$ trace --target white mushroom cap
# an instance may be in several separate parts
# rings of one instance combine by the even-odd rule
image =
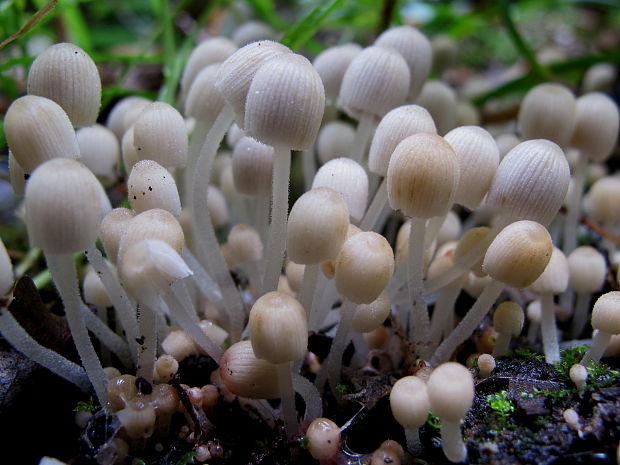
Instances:
[[[226,101],[221,93],[215,86],[215,82],[221,65],[218,63],[207,66],[198,73],[188,91],[187,98],[185,102],[185,115],[196,119],[203,122],[207,127],[211,127],[226,104]]]
[[[507,333],[516,338],[521,332],[524,322],[524,313],[522,308],[518,303],[511,301],[504,301],[496,309],[493,315],[493,326],[498,333]]]
[[[620,123],[620,113],[614,100],[602,93],[594,92],[579,97],[576,102],[576,123],[570,144],[581,151],[590,161],[597,162],[605,161],[611,154],[617,142]]]
[[[426,82],[415,103],[427,109],[431,115],[436,125],[438,134],[444,135],[454,128],[456,123],[457,100],[454,90],[446,84],[440,81],[431,80]]]
[[[112,131],[104,126],[96,124],[92,126],[82,127],[76,133],[77,138],[80,150],[80,160],[106,185],[110,185],[116,180],[117,176],[118,166],[120,162],[120,145],[118,139]]]
[[[352,43],[327,48],[314,59],[313,64],[320,76],[324,85],[326,97],[327,98],[335,101],[338,97],[344,75],[351,62],[363,49],[357,44]]]
[[[390,405],[393,416],[405,429],[411,429],[418,428],[424,425],[427,419],[431,407],[426,383],[421,379],[416,376],[407,376],[398,380],[393,386],[390,395]]]
[[[181,203],[175,180],[171,173],[165,168],[158,163],[152,160],[141,160],[134,165],[127,181],[128,195],[129,201],[134,211],[140,213],[154,208],[158,208],[169,211],[173,215],[178,218],[181,213]]]
[[[355,314],[352,321],[352,327],[357,331],[366,333],[374,330],[382,324],[390,314],[391,304],[389,295],[384,290],[376,300],[368,304],[361,304],[356,307]]]
[[[564,254],[560,249],[553,247],[553,251],[550,259],[545,269],[535,282],[530,285],[528,288],[537,293],[550,292],[554,294],[560,294],[568,287],[569,271],[568,262]]]
[[[327,460],[334,456],[340,448],[340,428],[332,421],[326,418],[317,418],[310,423],[305,435],[308,440],[308,449],[313,458],[320,460]]]
[[[353,144],[355,137],[355,131],[351,124],[342,121],[337,120],[326,123],[319,131],[316,144],[317,157],[323,165],[332,159],[341,157],[350,152],[350,148]]]
[[[431,374],[427,383],[427,389],[431,410],[437,417],[450,421],[458,421],[463,419],[472,405],[474,396],[474,387],[473,378],[470,372],[463,365],[452,362],[448,362],[437,367]]]
[[[607,265],[604,257],[596,248],[589,246],[582,246],[577,248],[567,257],[570,277],[570,286],[575,292],[586,293],[594,293],[601,289],[604,284],[607,274]]]
[[[151,101],[145,98],[136,96],[130,96],[119,100],[112,108],[106,121],[106,125],[116,136],[119,141],[120,141],[125,133],[134,122],[137,116]]]
[[[611,291],[598,298],[594,305],[592,312],[591,324],[594,329],[610,334],[620,334],[620,292],[616,291]]]

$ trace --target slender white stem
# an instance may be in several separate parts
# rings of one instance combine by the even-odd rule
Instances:
[[[363,112],[362,111],[358,124],[353,145],[350,156],[351,159],[361,164],[367,149],[370,140],[374,131],[375,121],[375,116],[369,113]]]
[[[441,419],[441,434],[442,448],[445,455],[451,462],[456,463],[464,462],[467,457],[467,450],[463,442],[462,437],[460,421],[449,421],[445,419]]]
[[[265,194],[257,197],[257,212],[258,214],[257,229],[264,244],[267,242],[269,225],[270,223],[270,205],[271,199],[269,195]]]
[[[360,229],[364,231],[372,231],[382,211],[388,200],[387,189],[387,178],[384,178],[378,188],[373,199],[360,223]]]
[[[305,310],[309,321],[312,313],[313,302],[317,283],[319,275],[319,270],[320,264],[316,264],[314,265],[306,265],[304,269],[304,275],[299,292],[298,299]]]
[[[430,332],[430,340],[434,347],[439,344],[445,328],[447,319],[454,319],[451,315],[454,311],[455,304],[462,287],[462,281],[458,279],[439,290],[431,321]]]
[[[579,153],[573,176],[573,180],[572,189],[566,205],[567,211],[565,217],[564,228],[563,251],[567,257],[577,246],[577,222],[581,208],[581,202],[588,162],[583,153]]]
[[[182,306],[187,312],[187,314],[197,325],[200,320],[199,316],[191,296],[187,287],[189,280],[182,279],[174,282],[170,287],[172,292]]]
[[[228,268],[221,252],[208,210],[207,199],[208,184],[215,155],[226,132],[233,120],[233,113],[231,108],[227,106],[219,115],[206,137],[196,164],[190,188],[192,193],[193,233],[194,241],[196,245],[199,259],[206,264],[214,279],[220,287],[230,320],[229,332],[233,343],[240,339],[245,319],[245,311],[241,297],[230,275]]]
[[[182,252],[182,257],[193,272],[192,276],[201,294],[212,303],[226,316],[225,307],[222,300],[222,295],[218,285],[209,275],[199,262],[187,247],[185,247]]]
[[[171,291],[166,293],[162,296],[162,300],[169,309],[171,317],[195,342],[204,351],[219,364],[219,362],[224,352],[221,347],[210,338],[202,329],[191,314],[192,310],[187,308],[182,299],[179,298],[179,288],[172,286]]]
[[[241,265],[247,276],[249,280],[252,289],[252,293],[256,299],[260,290],[261,280],[262,273],[259,267],[260,261],[247,261]]]
[[[509,347],[511,338],[511,334],[508,332],[498,332],[492,354],[495,358],[500,357],[507,355],[509,351]]]
[[[327,372],[331,389],[338,400],[340,400],[341,395],[337,388],[338,383],[340,382],[342,365],[342,358],[346,348],[351,338],[352,328],[351,326],[356,307],[356,304],[343,297],[343,304],[341,308],[341,316],[337,331],[332,343],[331,349],[328,356],[327,363]],[[320,392],[323,386],[316,385]]]
[[[546,362],[550,364],[555,364],[559,363],[560,359],[558,339],[553,300],[553,294],[549,292],[540,293],[541,309],[541,327],[544,353]]]
[[[466,254],[455,261],[453,267],[441,274],[427,281],[425,285],[425,294],[430,294],[440,289],[456,279],[471,268],[485,253],[490,244],[497,235],[510,221],[500,217],[497,220],[485,238],[481,241]]]
[[[80,303],[81,309],[86,326],[106,348],[113,352],[126,367],[133,367],[134,363],[127,343],[124,338],[123,338],[114,332],[97,316],[84,304]]]
[[[484,318],[484,317],[501,293],[505,285],[498,281],[492,280],[484,289],[474,304],[461,321],[448,337],[443,341],[435,352],[431,360],[431,365],[436,366],[447,361],[460,344],[470,337]]]
[[[600,330],[594,330],[593,335],[591,347],[589,348],[580,362],[580,364],[586,366],[591,361],[598,363],[603,355],[605,350],[611,339],[611,334]]]
[[[404,428],[405,433],[406,437],[407,449],[412,455],[416,456],[422,453],[423,449],[419,436],[419,428]]]
[[[586,326],[589,314],[589,306],[592,294],[580,292],[577,295],[576,303],[573,314],[571,333],[572,339],[577,339],[581,334]]]
[[[294,389],[303,399],[306,407],[305,409],[304,420],[310,422],[317,418],[322,417],[322,399],[316,387],[306,378],[294,372],[292,376]]]
[[[535,344],[538,334],[540,328],[540,324],[538,322],[534,322],[530,319],[529,326],[527,336],[527,338],[528,344],[533,345]]]
[[[83,391],[89,391],[91,384],[84,369],[80,366],[62,356],[56,352],[41,345],[29,335],[13,316],[9,310],[5,309],[0,309],[0,334],[9,342],[11,346],[25,355],[32,360],[46,368],[55,374],[76,385]]]
[[[316,173],[317,169],[314,148],[307,150],[300,153],[302,168],[303,177],[304,183],[304,190],[307,191],[311,189],[312,183]]]
[[[447,211],[444,215],[431,218],[428,222],[425,240],[424,247],[430,247],[433,242],[436,238],[442,226],[446,219],[448,213]]]
[[[130,349],[133,361],[137,361],[137,353],[138,349],[136,339],[138,336],[138,330],[135,307],[125,291],[96,246],[92,243],[85,252],[86,257],[98,275],[107,291],[111,301],[117,312],[121,326],[125,332]]]
[[[151,384],[153,381],[154,369],[157,350],[157,319],[155,313],[156,309],[160,308],[159,302],[155,299],[145,299],[144,302],[140,302],[138,306],[138,321],[140,333],[140,337],[138,341],[139,346],[138,359],[137,376],[143,378]]]
[[[183,175],[183,184],[182,188],[184,204],[187,208],[191,205],[192,199],[192,194],[190,188],[195,167],[206,137],[210,128],[203,120],[196,120],[196,124],[192,133],[188,150],[188,154],[187,163]]]
[[[367,360],[369,352],[369,348],[364,338],[362,333],[358,331],[352,331],[352,342],[355,350],[354,355],[354,361],[360,366],[364,365]]]
[[[78,282],[73,254],[45,254],[46,259],[49,270],[63,302],[67,321],[77,350],[85,370],[98,398],[100,405],[105,406],[107,401],[107,378],[90,340],[81,309],[81,300],[78,293]]]
[[[415,345],[417,350],[420,350],[423,342],[426,342],[430,329],[430,322],[423,291],[424,240],[426,225],[426,219],[422,218],[412,218],[410,231],[408,252],[407,271],[409,297],[412,304],[409,332],[410,341]]]
[[[318,331],[323,323],[338,295],[335,285],[334,280],[329,280],[321,274],[319,280],[319,284],[316,289],[317,296],[315,296],[309,320],[309,331]]]
[[[263,278],[261,295],[276,290],[281,272],[286,248],[286,232],[288,212],[289,180],[290,172],[291,154],[289,149],[278,147],[274,147],[274,161],[272,181],[272,216],[265,256],[266,260],[265,273]]]
[[[280,408],[281,412],[281,417],[284,422],[286,435],[289,440],[299,433],[299,426],[298,424],[295,403],[295,394],[293,389],[291,363],[287,362],[282,364],[277,365],[279,387],[281,398],[281,404]]]

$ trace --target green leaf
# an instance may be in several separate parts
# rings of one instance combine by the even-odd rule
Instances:
[[[301,45],[307,42],[315,33],[335,9],[342,5],[345,0],[323,0],[320,4],[313,8],[310,12],[287,31],[281,41],[285,45],[295,51]]]
[[[185,454],[177,461],[176,465],[188,465],[194,463],[194,459],[196,458],[198,454],[192,451]]]
[[[288,27],[287,23],[283,20],[275,13],[276,9],[275,4],[273,0],[249,0],[247,2],[258,16],[276,28],[282,30]]]
[[[1,49],[10,43],[24,35],[33,29],[42,21],[50,15],[56,6],[59,0],[50,0],[47,4],[40,9],[16,32],[0,43],[0,49]]]
[[[83,49],[86,53],[90,53],[93,48],[89,29],[83,17],[78,3],[73,1],[66,1],[62,3],[60,11],[62,20],[68,32],[71,41]]]

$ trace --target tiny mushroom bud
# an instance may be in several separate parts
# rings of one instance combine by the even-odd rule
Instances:
[[[493,351],[493,356],[498,357],[506,355],[508,351],[511,337],[517,337],[521,332],[524,322],[524,312],[520,305],[515,302],[507,301],[500,304],[496,309],[493,315],[493,325],[498,334]]]
[[[595,92],[583,95],[576,100],[576,122],[570,145],[580,150],[583,155],[593,162],[601,162],[606,160],[611,154],[616,144],[620,122],[620,116],[618,108],[614,100],[602,93]]]
[[[338,451],[340,447],[340,436],[341,430],[334,422],[326,418],[317,418],[310,423],[305,435],[308,441],[308,449],[313,458],[323,461],[332,458]]]
[[[446,84],[440,81],[431,80],[426,82],[415,102],[429,111],[437,127],[437,134],[444,135],[454,128],[456,123],[457,105],[456,95],[453,89]]]
[[[325,124],[319,131],[316,143],[316,149],[319,160],[323,165],[330,160],[341,157],[349,153],[350,149],[354,142],[355,134],[354,128],[348,123],[337,120]]]
[[[592,340],[592,344],[582,359],[580,363],[585,366],[590,361],[598,363],[605,350],[610,340],[612,335],[620,334],[620,292],[616,291],[611,291],[601,296],[595,303],[592,312],[591,324],[594,330]]]
[[[324,86],[326,98],[334,102],[337,100],[344,75],[351,62],[363,49],[357,44],[352,43],[331,47],[326,49],[318,55],[313,62],[313,64],[320,76]]]
[[[143,97],[131,96],[122,99],[115,104],[110,112],[106,121],[106,125],[116,136],[119,141],[120,141],[125,133],[133,123],[139,112],[151,102]]]
[[[74,44],[66,43],[58,43],[48,48],[35,59],[29,71],[27,84],[28,94],[37,95],[51,99],[58,103],[66,112],[75,127],[93,125],[96,121],[101,103],[101,81],[96,65],[86,52]]]
[[[274,150],[272,146],[263,144],[248,136],[244,136],[235,144],[232,156],[232,171],[235,188],[241,194],[252,196],[267,196],[271,193]]]
[[[467,457],[467,450],[461,437],[460,423],[472,406],[474,395],[474,386],[473,379],[470,373],[464,366],[457,363],[448,362],[441,365],[432,372],[427,384],[427,388],[431,410],[441,421],[442,448],[448,460],[455,463],[465,461]]]
[[[390,405],[392,413],[397,422],[404,427],[407,440],[407,446],[410,452],[415,455],[420,454],[422,447],[419,437],[419,428],[423,426],[426,422],[430,408],[429,396],[426,383],[421,379],[415,376],[407,376],[400,379],[394,384],[390,393]]]
[[[120,161],[120,148],[118,140],[113,132],[107,128],[98,124],[92,126],[80,128],[76,133],[77,138],[80,149],[80,159],[101,181],[105,185],[109,185],[113,184],[117,177],[118,165]]]
[[[489,377],[492,372],[495,368],[496,364],[495,359],[492,355],[488,354],[483,354],[478,357],[477,362],[479,373],[480,378],[484,379]]]
[[[264,22],[251,20],[243,23],[236,29],[231,39],[239,46],[243,46],[255,41],[263,39],[274,39],[278,34],[273,28]]]
[[[165,354],[157,358],[155,365],[155,378],[156,382],[163,383],[170,381],[177,372],[179,367],[179,364],[176,358],[171,355]]]
[[[588,374],[586,367],[581,364],[575,364],[570,367],[569,376],[571,380],[576,386],[580,392],[584,390],[587,382]]]

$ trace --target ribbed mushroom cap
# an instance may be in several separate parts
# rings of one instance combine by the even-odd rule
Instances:
[[[143,97],[131,96],[120,100],[112,107],[105,124],[115,134],[119,141],[120,141],[125,133],[133,123],[135,119],[131,115],[137,116],[151,101]]]
[[[80,160],[106,185],[112,184],[116,180],[118,167],[120,160],[120,144],[114,133],[109,129],[101,125],[97,124],[92,126],[82,127],[76,133],[77,138],[80,150]]]
[[[234,261],[238,263],[251,262],[255,262],[261,259],[263,254],[263,245],[259,234],[253,227],[243,224],[237,224],[231,228],[228,237],[228,241],[229,249]]]
[[[20,164],[17,161],[13,155],[10,149],[8,151],[8,163],[9,177],[13,192],[15,196],[22,197],[24,194],[27,176]]]
[[[331,160],[325,164],[317,171],[312,184],[312,188],[323,187],[327,187],[332,189],[341,194],[348,208],[349,214],[354,221],[360,221],[366,210],[368,195],[368,177],[365,170],[360,164],[349,158],[337,158]]]
[[[519,131],[523,139],[548,139],[563,147],[569,143],[575,124],[576,104],[574,95],[563,85],[545,83],[532,88],[526,95],[521,103],[518,119]]]
[[[357,304],[368,304],[376,300],[387,285],[394,272],[394,260],[392,248],[384,237],[374,232],[360,232],[349,237],[342,246],[336,262],[335,277],[336,288],[344,297]]]
[[[222,64],[214,64],[206,67],[197,74],[191,86],[188,91],[187,98],[185,102],[185,115],[194,118],[203,122],[207,127],[211,127],[226,104],[225,100],[221,93],[215,86],[216,77]]]
[[[230,346],[224,353],[220,361],[219,373],[224,384],[233,394],[252,399],[262,399],[279,398],[280,394],[276,366],[263,359],[256,357],[250,341],[241,341]]]
[[[112,263],[116,263],[120,242],[123,234],[128,226],[130,220],[136,216],[136,213],[132,210],[125,208],[115,208],[106,215],[101,222],[99,234],[108,258]]]
[[[612,223],[620,221],[620,178],[609,176],[600,179],[593,184],[588,194],[588,213],[596,220],[605,223]]]
[[[620,122],[620,114],[617,106],[611,98],[604,94],[595,92],[581,96],[576,101],[576,122],[570,145],[580,150],[590,161],[597,162],[605,161],[610,156],[617,141]]]
[[[512,223],[501,231],[492,242],[485,255],[483,269],[494,279],[516,288],[523,288],[532,284],[543,272],[551,258],[553,247],[551,238],[545,227],[536,222],[523,220]]]
[[[407,137],[419,133],[437,133],[435,124],[429,112],[424,108],[418,105],[403,105],[389,111],[381,120],[376,130],[370,146],[368,158],[368,166],[370,171],[382,176],[386,176],[390,159],[398,144]]]
[[[390,160],[387,175],[387,189],[390,206],[395,210],[401,210],[406,216],[420,218],[427,218],[444,215],[451,208],[459,181],[459,168],[455,152],[445,140],[436,134],[428,133],[420,133],[406,138],[398,144]]]
[[[234,42],[227,38],[223,37],[214,37],[205,40],[197,45],[191,53],[185,65],[181,79],[181,92],[183,100],[187,96],[197,75],[208,66],[216,63],[220,63],[224,61],[237,51],[238,47]]]
[[[601,289],[604,285],[607,274],[607,265],[604,256],[597,250],[590,246],[582,246],[577,248],[567,257],[570,277],[569,278],[571,288],[576,292],[581,293],[594,293]]]
[[[258,40],[275,39],[279,34],[269,25],[261,21],[254,21],[247,21],[243,23],[236,28],[233,34],[232,39],[237,46],[241,47]]]
[[[326,98],[335,101],[338,97],[345,72],[352,61],[362,50],[361,46],[354,44],[345,44],[327,48],[314,59],[313,65],[320,76],[324,86]]]
[[[176,281],[194,274],[176,251],[166,242],[156,239],[144,239],[135,242],[120,251],[119,264],[119,276],[125,288],[138,301],[167,292],[170,286]]]
[[[524,322],[524,313],[522,307],[514,301],[504,301],[496,309],[493,315],[493,326],[498,333],[507,333],[516,338],[521,332]]]
[[[132,125],[125,133],[122,138],[121,143],[121,155],[124,167],[126,172],[130,172],[133,167],[139,160],[138,152],[134,144],[134,129]]]
[[[330,160],[344,156],[351,150],[355,137],[355,130],[350,124],[342,121],[336,120],[325,124],[319,131],[316,143],[316,150],[319,161],[324,164]]]
[[[332,279],[335,275],[336,265],[336,260],[327,260],[322,263],[321,268],[323,273],[328,279]],[[349,224],[346,235],[346,239],[350,238],[353,235],[363,231],[353,224]]]
[[[366,333],[374,330],[382,324],[390,314],[391,302],[389,295],[384,290],[376,300],[368,304],[361,304],[357,306],[352,322],[352,327],[357,331]]]
[[[185,166],[188,148],[188,136],[184,120],[180,113],[169,104],[162,102],[152,102],[141,112],[133,126],[134,138],[134,144],[140,160],[153,160],[165,167]]]
[[[436,125],[438,134],[444,135],[455,127],[456,121],[457,98],[454,90],[444,83],[440,81],[431,80],[426,82],[415,102],[429,111]]]
[[[255,302],[250,312],[248,325],[250,338],[255,355],[274,364],[280,364],[302,359],[307,351],[308,334],[306,313],[303,307],[295,298],[283,293],[275,291],[264,295]]]
[[[230,217],[226,200],[221,190],[211,185],[208,188],[207,207],[213,223],[215,227],[221,227],[226,225],[230,222]]]
[[[391,109],[403,104],[409,91],[410,78],[408,65],[400,53],[390,48],[371,46],[361,51],[351,62],[345,73],[343,78],[337,105],[353,118],[360,119],[362,112],[382,117]]]
[[[453,129],[444,138],[452,147],[456,153],[460,172],[459,183],[454,202],[471,210],[479,206],[490,187],[500,161],[499,150],[493,137],[483,128],[476,126],[464,126]]]
[[[52,254],[73,253],[84,250],[95,243],[101,210],[101,186],[90,170],[76,160],[64,158],[56,158],[43,163],[32,173],[27,184],[25,194],[25,221],[27,226],[30,245],[41,248],[45,253]]]
[[[548,264],[536,281],[528,287],[533,291],[539,293],[550,292],[554,294],[560,294],[567,288],[569,279],[569,269],[568,262],[563,252],[556,247],[553,247],[552,254]]]
[[[419,428],[425,424],[431,408],[426,384],[423,380],[416,376],[406,376],[398,380],[393,386],[390,393],[390,405],[393,416],[405,429],[412,429]]]
[[[122,235],[118,248],[118,252],[117,260],[120,267],[122,265],[121,261],[125,250],[135,243],[145,239],[154,239],[161,240],[167,243],[179,254],[184,246],[184,238],[183,231],[178,221],[170,212],[160,209],[151,209],[137,215],[128,222]]]
[[[270,195],[272,184],[272,177],[274,158],[274,150],[272,146],[263,144],[248,136],[244,136],[235,144],[232,156],[232,173],[236,190],[241,194],[253,196],[260,195]]]
[[[159,208],[168,211],[177,218],[181,215],[181,203],[175,180],[169,171],[158,163],[152,160],[142,160],[134,165],[127,181],[128,197],[132,209],[139,213],[155,208]]]
[[[349,224],[349,212],[346,204],[341,194],[327,187],[317,187],[303,194],[295,203],[290,211],[287,228],[287,256],[296,263],[308,265],[317,264],[327,260],[336,259],[345,240]]]
[[[317,418],[310,423],[305,435],[308,441],[308,449],[313,458],[320,460],[327,460],[336,455],[340,448],[340,428],[332,421],[326,418]]]
[[[26,95],[15,100],[9,107],[5,115],[3,129],[11,152],[24,171],[29,174],[38,166],[47,160],[61,157],[73,159],[78,159],[80,151],[75,133],[70,121],[63,109],[55,102],[47,98],[31,95]]]
[[[609,334],[620,334],[620,292],[616,291],[612,291],[602,295],[595,303],[592,312],[591,324],[594,329],[602,331]]]
[[[515,135],[511,133],[505,133],[496,137],[495,139],[500,155],[500,159],[503,159],[506,154],[508,153],[522,141]]]
[[[570,170],[562,149],[554,143],[547,140],[540,139],[526,141],[519,144],[502,159],[496,173],[486,199],[486,204],[493,208],[498,212],[515,220],[526,219],[536,221],[546,226],[553,220],[561,206],[566,194],[570,179]]]
[[[226,142],[229,148],[234,149],[239,141],[245,136],[245,132],[234,122],[229,129],[226,135]]]
[[[431,44],[425,35],[415,28],[407,25],[390,28],[385,31],[376,39],[374,45],[393,48],[401,54],[407,63],[410,73],[410,79],[409,98],[414,99],[417,97],[424,84],[430,72],[432,61],[432,55]]]
[[[256,73],[249,88],[245,111],[245,130],[247,134],[266,144],[300,150],[307,150],[313,146],[323,117],[325,98],[323,86],[320,77],[309,61],[301,55],[286,53],[266,61]]]
[[[228,103],[234,110],[236,123],[240,128],[244,129],[245,112],[247,95],[252,81],[259,68],[267,61],[282,54],[291,53],[289,48],[277,42],[266,40],[249,43],[235,52],[223,62],[218,74],[215,85],[220,91]]]
[[[427,390],[430,403],[430,409],[438,418],[456,422],[463,419],[472,405],[474,396],[474,387],[473,378],[469,370],[459,363],[449,362],[437,367],[431,374],[427,383]]]
[[[27,87],[28,94],[41,96],[53,100],[62,107],[75,127],[93,125],[96,121],[101,103],[101,80],[96,65],[87,53],[76,45],[69,43],[59,43],[49,47],[36,58],[28,72]]]

